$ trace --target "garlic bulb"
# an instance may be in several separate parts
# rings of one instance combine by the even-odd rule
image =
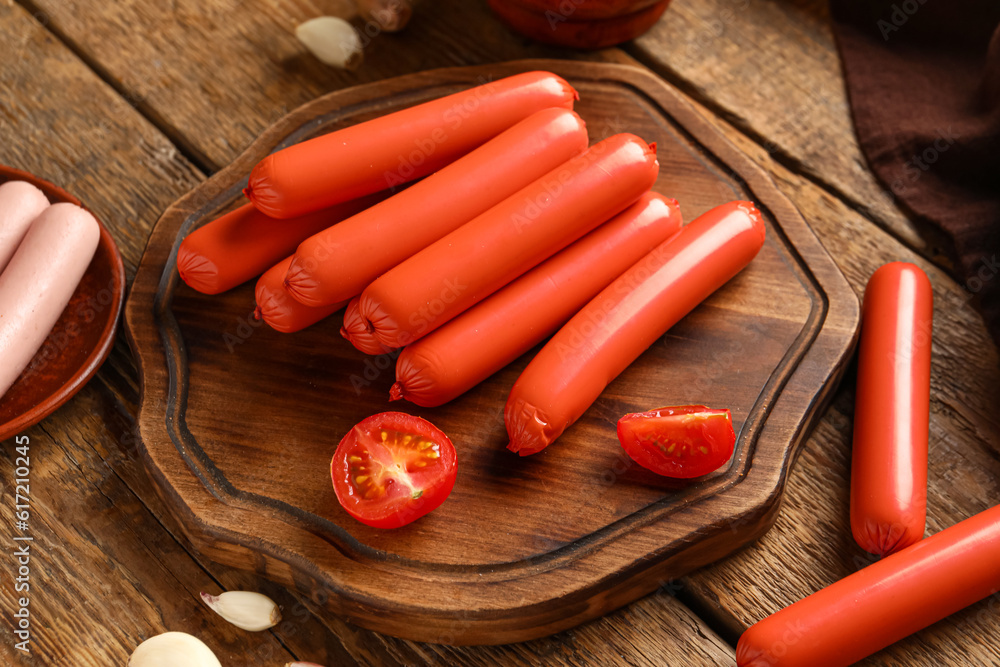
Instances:
[[[281,620],[280,610],[277,604],[266,596],[255,592],[243,591],[229,591],[216,596],[202,592],[201,596],[206,605],[226,620],[239,628],[250,631],[261,631],[274,626]]]
[[[127,667],[221,667],[220,663],[212,651],[202,642],[194,636],[181,632],[167,632],[148,639],[141,643],[134,651],[128,661]]]
[[[363,49],[360,37],[350,23],[338,17],[323,16],[303,22],[296,29],[296,37],[321,61],[328,65],[341,68],[353,69],[360,65],[363,58]]]

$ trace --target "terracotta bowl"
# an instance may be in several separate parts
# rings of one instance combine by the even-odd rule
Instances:
[[[637,12],[662,1],[660,0],[503,0],[503,4],[517,6],[544,15],[551,12],[568,20],[578,22],[605,19]]]
[[[92,261],[66,308],[32,361],[17,380],[0,399],[0,442],[39,422],[71,398],[96,372],[112,348],[125,293],[125,273],[121,256],[113,239],[103,224],[98,220],[101,230],[99,245]],[[0,165],[0,184],[12,180],[28,181],[41,189],[52,203],[67,202],[83,206],[79,199],[57,186],[21,170]]]
[[[539,42],[580,49],[597,49],[609,47],[634,38],[644,33],[658,21],[669,4],[670,0],[489,0],[489,5],[501,20],[513,29]]]

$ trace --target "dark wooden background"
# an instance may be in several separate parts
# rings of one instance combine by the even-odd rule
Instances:
[[[425,0],[405,33],[372,37],[363,67],[351,74],[328,69],[304,52],[292,34],[300,21],[337,10],[337,0],[187,0],[111,2],[0,0],[0,161],[39,174],[80,196],[114,231],[131,277],[153,222],[171,202],[236,157],[260,131],[303,102],[334,89],[434,67],[548,56],[642,63],[687,94],[711,123],[762,166],[803,213],[859,295],[871,271],[891,259],[915,261],[929,273],[935,289],[928,532],[935,532],[995,503],[1000,495],[1000,427],[996,416],[1000,379],[997,352],[969,301],[974,296],[951,278],[937,239],[897,208],[868,172],[854,139],[825,3],[817,0],[676,0],[654,31],[623,48],[585,54],[540,46],[510,33],[492,18],[483,0]],[[94,381],[68,404],[31,430],[32,655],[15,655],[12,616],[16,603],[13,548],[0,561],[0,656],[6,664],[95,666],[122,665],[139,641],[170,629],[202,636],[225,665],[282,665],[295,657],[327,665],[733,665],[733,645],[745,626],[868,563],[849,535],[847,485],[854,392],[851,371],[793,468],[779,522],[761,541],[611,615],[575,630],[528,643],[484,648],[459,648],[402,641],[359,629],[331,616],[313,614],[313,604],[263,580],[213,563],[189,551],[143,474],[136,450],[137,375],[123,337]],[[867,660],[865,665],[1000,665],[1000,597],[994,596]],[[270,632],[248,634],[227,624],[198,602],[198,590],[259,589],[283,604],[286,620]],[[0,519],[9,537],[13,520],[14,442],[8,440],[0,457]]]

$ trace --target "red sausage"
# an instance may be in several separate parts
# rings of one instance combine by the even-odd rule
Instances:
[[[318,307],[305,306],[290,296],[284,285],[284,277],[291,262],[290,256],[264,273],[257,282],[255,292],[256,304],[255,317],[262,319],[275,330],[286,333],[299,331],[331,315],[344,306],[344,302]]]
[[[528,72],[497,80],[290,146],[264,158],[252,171],[246,193],[259,210],[272,217],[286,219],[395,186],[434,172],[539,110],[551,107],[571,108],[578,97],[576,91],[560,77],[548,72]]]
[[[218,294],[260,275],[270,267],[292,253],[303,240],[381,201],[389,193],[381,192],[376,194],[342,203],[333,207],[279,222],[256,210],[252,204],[247,204],[208,223],[190,233],[182,242],[178,250],[177,265],[180,276],[184,282],[197,291],[208,294]]]
[[[9,181],[0,185],[0,273],[6,267],[26,233],[32,221],[49,205],[49,201],[41,190],[32,184],[24,181]]]
[[[403,398],[423,407],[437,406],[453,399],[499,370],[548,336],[599,292],[650,250],[680,229],[681,215],[676,201],[650,191],[617,216],[478,304],[429,334],[403,349],[397,361],[395,383],[390,391],[392,400]]]
[[[926,513],[931,343],[933,300],[931,285],[925,273],[913,264],[894,262],[881,267],[872,276],[867,286],[863,305],[855,413],[851,481],[851,525],[855,541],[867,551],[883,556],[915,543],[923,537]]]
[[[1000,590],[1000,505],[980,513],[885,558],[767,617],[746,630],[738,641],[736,658],[739,667],[846,667]],[[965,636],[971,641],[979,639],[973,631]],[[990,619],[995,618],[995,610],[990,610]]]
[[[748,264],[764,244],[765,226],[752,202],[736,201],[715,208],[700,216],[632,266],[563,326],[527,366],[513,387],[505,408],[505,420],[510,442],[508,448],[522,455],[535,454],[556,439],[587,410],[609,383],[674,324]]]
[[[585,150],[588,142],[585,124],[574,112],[559,108],[552,108],[537,112],[470,153],[399,194],[359,214],[304,241],[297,250],[287,280],[289,291],[302,302],[314,306],[354,297],[380,275]]]
[[[376,355],[389,352],[393,349],[384,347],[368,328],[368,322],[361,316],[359,308],[360,297],[356,297],[348,303],[344,316],[344,322],[339,333],[357,349],[365,354]]]
[[[360,310],[377,339],[389,348],[401,347],[430,332],[634,203],[655,182],[658,170],[654,147],[631,134],[619,134],[603,141],[559,167],[379,277],[361,295]]]

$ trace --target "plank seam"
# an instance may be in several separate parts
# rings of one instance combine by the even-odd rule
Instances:
[[[184,138],[180,132],[140,99],[138,101],[123,84],[115,79],[108,70],[103,67],[54,23],[50,14],[41,8],[32,0],[13,0],[32,16],[33,20],[48,32],[76,57],[98,78],[113,90],[146,121],[162,134],[176,149],[179,153],[204,175],[210,175],[219,169],[210,159]],[[40,16],[47,20],[40,21]]]
[[[924,248],[917,247],[895,230],[885,221],[871,213],[864,204],[852,198],[841,189],[813,174],[802,160],[781,149],[768,150],[769,141],[758,131],[745,122],[735,113],[701,92],[694,83],[652,59],[640,48],[631,43],[622,47],[633,58],[723,120],[736,131],[742,134],[766,151],[772,160],[838,200],[850,209],[874,224],[908,249],[926,259],[954,278],[953,269],[941,261],[940,257],[942,241],[926,221],[901,208],[910,220],[919,226],[919,233],[930,244]]]

